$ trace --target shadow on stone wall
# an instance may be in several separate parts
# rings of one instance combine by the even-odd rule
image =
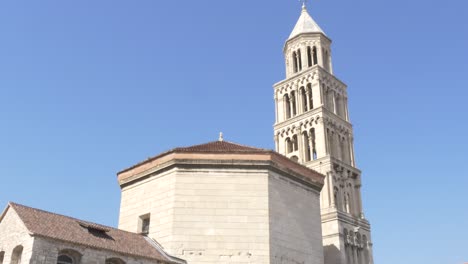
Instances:
[[[341,264],[341,253],[338,248],[334,245],[326,245],[328,246],[324,246],[324,262],[328,264]]]

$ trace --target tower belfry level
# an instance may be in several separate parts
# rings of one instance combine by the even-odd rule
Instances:
[[[361,197],[361,172],[356,166],[353,142],[353,129],[349,119],[347,86],[333,74],[331,40],[311,17],[304,4],[299,19],[284,46],[284,51],[286,70],[286,79],[274,85],[274,91],[276,120],[274,128],[276,151],[300,163],[325,175],[325,184],[321,192],[321,217],[325,264],[373,264],[370,224],[364,216]]]

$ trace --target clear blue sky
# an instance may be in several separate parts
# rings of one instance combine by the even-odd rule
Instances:
[[[177,146],[191,145],[216,140],[220,130],[227,140],[265,148],[273,148],[273,125],[274,112],[272,84],[284,78],[283,45],[300,14],[300,5],[296,0],[256,1],[185,1],[57,0],[23,1],[5,0],[0,2],[0,205],[12,201],[110,225],[117,225],[120,195],[115,173],[148,157]],[[363,175],[363,200],[366,213],[372,224],[375,260],[378,264],[409,263],[442,264],[468,262],[468,181],[467,166],[468,32],[468,0],[321,1],[309,3],[310,13],[333,40],[333,60],[336,75],[349,85],[350,113],[355,129],[356,158]]]

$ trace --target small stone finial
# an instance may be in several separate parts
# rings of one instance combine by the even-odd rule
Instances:
[[[223,140],[224,142],[223,134],[224,133],[220,132],[218,141],[222,142]]]

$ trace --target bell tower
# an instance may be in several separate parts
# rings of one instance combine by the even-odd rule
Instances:
[[[370,225],[363,212],[361,197],[361,172],[356,166],[353,142],[353,127],[349,120],[347,86],[333,74],[331,40],[313,19],[304,4],[299,19],[285,44],[283,52],[285,57],[286,79],[274,85],[275,115],[274,135],[276,151],[300,163],[325,175],[325,185],[321,192],[321,218],[325,264],[373,264],[371,232]]]

